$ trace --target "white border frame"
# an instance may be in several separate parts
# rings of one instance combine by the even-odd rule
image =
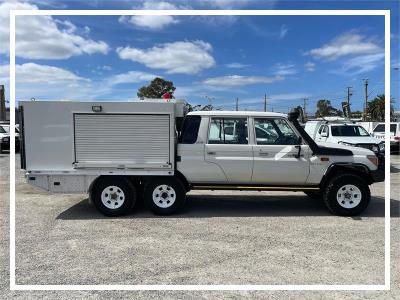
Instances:
[[[15,131],[11,129],[10,160],[10,290],[17,290],[390,290],[390,284],[390,134],[388,129],[385,133],[385,217],[385,270],[384,285],[329,285],[325,284],[307,285],[192,285],[17,285],[15,271]],[[347,16],[354,15],[385,16],[385,94],[386,98],[385,109],[385,127],[389,129],[390,119],[390,74],[390,10],[10,10],[10,107],[15,108],[15,16],[31,15],[92,15],[114,16],[129,15],[169,15],[190,16],[211,15],[215,16],[226,15],[256,16],[275,15],[343,15]],[[11,126],[15,126],[15,109],[10,109],[10,119]]]

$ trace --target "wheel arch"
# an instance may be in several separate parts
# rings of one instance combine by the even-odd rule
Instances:
[[[371,174],[369,169],[366,165],[358,163],[335,163],[331,165],[330,165],[323,177],[320,184],[320,187],[323,188],[330,179],[335,176],[339,174],[351,174],[359,176],[363,178],[366,178],[368,184],[371,184],[373,182]]]

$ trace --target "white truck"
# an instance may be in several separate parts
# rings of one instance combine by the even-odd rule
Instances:
[[[89,198],[100,212],[108,216],[116,216],[129,213],[137,201],[138,196],[142,195],[147,206],[156,214],[172,214],[184,205],[186,193],[194,189],[213,190],[302,191],[312,197],[322,198],[329,210],[336,215],[357,215],[367,207],[370,200],[369,184],[384,180],[383,163],[373,152],[367,149],[338,145],[334,148],[324,147],[316,144],[298,123],[298,114],[294,113],[287,115],[269,112],[204,111],[185,113],[185,104],[179,101],[163,102],[158,101],[124,102],[22,102],[20,104],[21,166],[26,171],[27,182],[48,191],[67,193],[74,192],[90,194]]]
[[[371,136],[363,126],[356,124],[350,121],[345,121],[341,120],[337,121],[319,120],[308,121],[305,126],[305,130],[316,142],[325,144],[327,143],[340,144],[348,146],[365,148],[370,150],[380,156],[383,156],[385,152],[385,145],[384,140],[377,139],[376,137]]]

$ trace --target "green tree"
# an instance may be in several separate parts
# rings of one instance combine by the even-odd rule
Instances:
[[[137,95],[140,99],[151,98],[162,98],[162,97],[166,92],[170,93],[172,97],[176,88],[175,87],[172,81],[168,81],[163,79],[163,78],[156,77],[156,78],[152,80],[150,84],[148,86],[144,86],[139,89],[137,93]]]
[[[333,116],[342,116],[342,112],[339,110],[333,107],[332,106],[330,100],[323,99],[319,99],[317,103],[317,109],[315,115],[316,117]]]
[[[368,111],[369,119],[372,121],[384,121],[385,117],[385,96],[384,94],[376,96],[372,101],[371,100],[368,104]],[[393,108],[391,104],[390,109],[390,115],[392,118],[393,112]]]

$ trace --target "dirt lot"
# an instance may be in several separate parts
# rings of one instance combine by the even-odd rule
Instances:
[[[191,192],[185,210],[179,215],[168,217],[156,217],[142,208],[123,218],[106,218],[99,214],[88,202],[86,195],[56,195],[47,193],[25,184],[17,160],[16,219],[16,272],[17,284],[384,284],[384,184],[380,183],[372,186],[373,199],[367,211],[359,217],[350,218],[331,216],[322,204],[299,193],[269,192]],[[8,249],[9,233],[9,154],[1,154],[0,159],[1,175],[0,179],[1,245],[0,253],[1,273],[1,298],[12,298],[42,297],[70,299],[74,297],[90,296],[94,298],[112,297],[127,298],[216,298],[263,298],[267,296],[274,298],[296,298],[300,297],[332,299],[374,297],[394,299],[399,292],[399,212],[400,156],[392,156],[392,199],[390,203],[392,212],[392,291],[388,292],[205,292],[119,292],[115,291],[103,292],[9,292]]]

